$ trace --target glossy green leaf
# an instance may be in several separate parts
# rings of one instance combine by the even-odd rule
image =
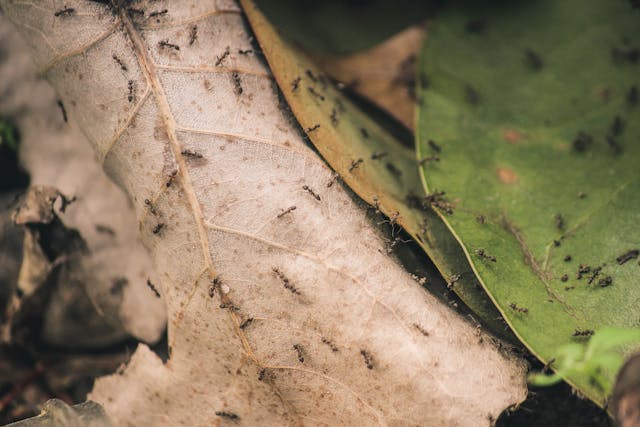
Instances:
[[[419,157],[434,153],[428,141],[436,141],[442,150],[439,163],[426,164],[422,171],[427,191],[446,190],[445,199],[455,207],[453,215],[440,214],[461,243],[481,282],[520,339],[544,362],[557,357],[564,345],[586,339],[593,331],[607,326],[640,327],[640,267],[637,260],[640,248],[640,129],[638,97],[640,78],[640,16],[624,1],[548,1],[500,3],[450,2],[431,24],[419,66],[430,84],[421,88],[422,101],[417,132]],[[607,391],[580,372],[571,371],[564,378],[597,403],[603,405]],[[606,372],[604,381],[611,385],[614,374]]]
[[[291,109],[302,127],[319,152],[349,187],[364,200],[389,217],[391,222],[401,225],[422,247],[454,290],[476,315],[498,335],[505,336],[505,328],[497,321],[499,314],[484,293],[457,243],[444,224],[432,210],[422,208],[423,193],[414,152],[405,147],[379,124],[362,112],[339,91],[330,82],[306,56],[279,35],[265,18],[257,9],[247,8],[247,15],[274,75]]]

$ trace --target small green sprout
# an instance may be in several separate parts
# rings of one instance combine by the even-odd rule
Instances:
[[[548,375],[543,372],[530,373],[528,379],[529,383],[536,386],[551,386],[561,381],[565,377],[587,376],[593,384],[601,389],[607,396],[611,395],[613,387],[613,379],[624,363],[624,357],[618,347],[636,345],[640,344],[640,329],[636,328],[631,329],[627,328],[607,327],[596,331],[586,343],[573,343],[565,345],[559,348],[558,355],[554,364],[556,368],[555,373]]]

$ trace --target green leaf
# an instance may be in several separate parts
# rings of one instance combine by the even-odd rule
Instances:
[[[307,57],[278,34],[273,27],[257,9],[247,7],[247,15],[273,73],[292,111],[312,142],[323,157],[353,191],[405,229],[419,244],[429,256],[447,281],[452,283],[452,288],[480,319],[498,335],[509,338],[502,324],[497,321],[499,314],[480,286],[459,246],[440,219],[431,209],[411,206],[416,204],[420,205],[424,194],[420,180],[414,152],[404,146],[375,121],[362,112],[339,91],[329,81]]]
[[[440,214],[460,242],[481,282],[520,339],[544,362],[558,357],[564,345],[586,339],[591,332],[607,326],[640,327],[640,268],[635,250],[640,249],[640,199],[638,93],[639,76],[640,18],[625,1],[543,1],[502,3],[450,2],[431,24],[419,67],[428,76],[429,86],[421,88],[422,101],[417,131],[419,157],[433,153],[427,141],[432,140],[442,147],[441,162],[425,165],[422,171],[427,191],[446,190],[446,200],[454,206],[453,215]],[[603,406],[606,394],[585,372],[564,373],[566,379],[595,402]],[[589,266],[591,271],[579,274],[579,265]],[[606,372],[606,381],[613,382],[613,373]]]
[[[419,23],[432,14],[440,2],[439,0],[418,1],[412,0],[399,0],[392,3],[384,0],[349,1],[340,0],[263,0],[258,3],[264,13],[274,25],[282,30],[286,36],[312,51],[326,53],[346,53],[361,50],[379,43],[410,25]]]

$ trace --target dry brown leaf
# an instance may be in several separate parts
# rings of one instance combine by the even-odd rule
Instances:
[[[366,50],[347,55],[334,55],[310,54],[322,69],[333,78],[380,107],[409,129],[413,131],[416,102],[416,71],[417,55],[426,35],[426,25],[414,25],[400,32],[381,43]]]
[[[122,191],[107,178],[71,114],[67,114],[66,123],[55,92],[45,80],[38,76],[26,45],[5,17],[0,17],[0,37],[2,44],[3,59],[0,63],[0,114],[11,117],[16,123],[21,133],[20,160],[30,174],[32,185],[53,186],[63,194],[76,199],[64,212],[57,212],[66,227],[78,229],[89,250],[75,256],[56,279],[58,290],[52,296],[53,302],[46,314],[42,339],[50,344],[61,346],[92,347],[96,345],[108,345],[128,333],[146,342],[155,343],[161,336],[167,323],[164,303],[146,286],[147,278],[156,281],[151,260],[137,237],[137,222],[131,205]],[[38,286],[48,274],[49,268],[38,268],[37,245],[29,245],[36,251],[30,257],[28,250],[23,271],[22,288]],[[107,320],[115,334],[101,337],[93,330],[74,320],[70,323],[65,317],[68,311],[81,308],[99,312],[92,315],[91,322],[98,324]],[[140,306],[145,306],[145,316],[138,316]],[[49,206],[45,207],[45,214],[54,215]]]
[[[526,392],[523,364],[486,343],[479,343],[472,327],[426,292],[384,251],[385,244],[364,211],[340,185],[327,186],[333,173],[308,146],[287,109],[279,101],[277,88],[251,40],[239,7],[230,1],[200,1],[187,4],[164,1],[137,2],[135,10],[111,10],[100,3],[81,1],[32,3],[1,0],[6,13],[28,40],[39,66],[56,87],[91,142],[107,173],[129,193],[139,218],[142,240],[155,259],[169,313],[170,360],[165,364],[145,346],[140,346],[123,373],[98,380],[90,398],[102,403],[117,425],[209,425],[213,424],[274,425],[488,425],[504,407],[522,400]]]

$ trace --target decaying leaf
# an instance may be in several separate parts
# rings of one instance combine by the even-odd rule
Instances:
[[[333,173],[308,146],[287,109],[280,102],[276,86],[248,32],[240,8],[230,1],[168,2],[160,1],[138,2],[134,10],[85,1],[68,1],[64,7],[73,11],[59,14],[60,4],[53,2],[30,3],[2,0],[6,13],[28,40],[41,71],[47,75],[89,139],[109,175],[129,193],[140,223],[141,238],[154,258],[168,310],[170,358],[166,364],[142,344],[123,373],[98,380],[90,398],[103,404],[117,425],[186,424],[296,425],[301,424],[488,425],[503,408],[524,398],[523,364],[486,343],[478,343],[473,328],[427,293],[385,252],[383,240],[349,193],[340,185],[327,186]]]
[[[164,304],[147,285],[147,279],[153,283],[157,281],[148,255],[137,238],[137,223],[130,204],[123,192],[108,179],[66,107],[47,82],[38,75],[24,42],[5,17],[0,17],[0,35],[4,57],[0,64],[0,114],[13,118],[20,131],[20,161],[30,173],[32,184],[56,187],[56,191],[75,201],[62,212],[58,209],[56,214],[46,202],[41,213],[52,217],[57,214],[66,228],[77,230],[88,249],[67,259],[52,284],[56,289],[45,315],[44,328],[40,338],[45,342],[57,346],[93,347],[107,345],[130,334],[146,342],[155,343],[164,331],[166,320]],[[50,272],[48,268],[44,276],[38,274],[38,252],[31,254],[29,250],[23,269],[22,287],[26,286],[25,275],[32,274],[32,286],[38,286]],[[108,324],[111,331],[105,336],[88,327],[87,323]],[[76,319],[80,312],[91,315],[80,322]],[[146,316],[138,316],[140,306],[145,306]]]
[[[418,53],[426,33],[426,25],[414,25],[394,35],[387,40],[364,51],[357,52],[347,55],[312,54],[316,62],[326,73],[346,87],[364,97],[380,107],[399,121],[408,129],[413,130],[417,95],[416,90],[416,69]]]
[[[25,226],[22,260],[15,290],[11,295],[4,313],[0,336],[3,343],[24,341],[22,338],[31,333],[29,325],[34,323],[32,319],[39,321],[55,287],[53,286],[62,266],[70,259],[87,249],[85,243],[76,230],[66,228],[59,219],[54,210],[54,204],[60,199],[64,204],[67,199],[54,187],[35,186],[30,188],[17,205],[12,217],[15,226]]]

